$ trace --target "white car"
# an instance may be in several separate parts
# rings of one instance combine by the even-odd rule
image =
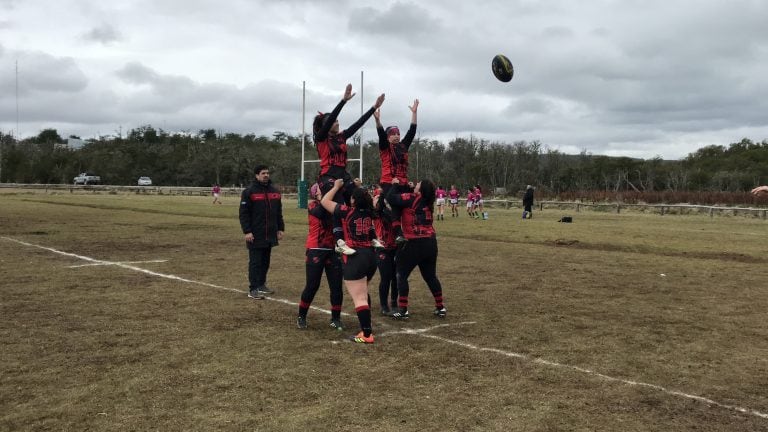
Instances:
[[[150,177],[143,176],[138,179],[138,185],[141,186],[150,186],[152,185],[152,181]]]

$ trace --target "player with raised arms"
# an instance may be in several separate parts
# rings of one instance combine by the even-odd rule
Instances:
[[[377,98],[373,106],[367,111],[354,123],[345,130],[340,131],[338,116],[347,101],[353,98],[352,85],[348,83],[341,101],[337,105],[330,113],[318,113],[313,122],[313,137],[320,161],[320,170],[318,181],[323,195],[327,194],[333,186],[336,179],[343,179],[343,191],[334,198],[336,202],[350,204],[350,197],[355,186],[352,178],[346,169],[347,161],[347,147],[346,140],[355,134],[384,102],[385,97],[383,93]],[[341,227],[335,226],[333,230],[336,241],[337,251],[348,255],[355,254],[354,249],[348,247],[343,239]]]
[[[397,193],[405,192],[404,185],[408,184],[408,152],[416,133],[417,123],[417,115],[419,100],[415,98],[413,105],[409,107],[411,113],[411,122],[408,130],[401,141],[400,129],[396,126],[383,127],[380,119],[381,113],[378,108],[374,113],[379,143],[381,166],[381,173],[380,184],[382,188],[384,197],[388,196],[390,189],[395,188]],[[397,242],[402,243],[406,241],[401,226],[399,209],[392,207],[392,223]],[[393,179],[398,179],[402,187],[393,183]]]

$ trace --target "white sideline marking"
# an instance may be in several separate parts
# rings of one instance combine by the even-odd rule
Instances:
[[[613,377],[585,368],[560,363],[539,358],[532,358],[524,354],[492,348],[481,347],[470,343],[453,340],[427,333],[428,331],[448,326],[451,324],[442,324],[422,329],[403,329],[399,331],[385,332],[381,336],[400,334],[413,335],[440,341],[472,350],[497,354],[508,357],[557,368],[568,369],[607,380],[631,386],[646,387],[670,395],[698,401],[717,407],[763,418],[768,419],[768,414],[752,409],[721,403],[711,399],[666,388],[659,385]],[[246,293],[241,290],[188,279],[177,276],[155,272],[123,263],[100,260],[54,249],[3,236],[0,238],[27,246],[41,249],[61,255],[72,257],[103,265],[112,265],[163,278],[240,293]],[[267,297],[267,299],[294,306],[299,304],[287,300]],[[312,306],[310,308],[331,314],[326,310]],[[474,324],[475,322],[454,323],[454,325]]]
[[[477,324],[473,320],[468,322],[450,323],[441,324],[433,326],[420,329],[402,329],[398,331],[393,331],[377,334],[377,336],[382,337],[394,335],[405,334],[418,334],[427,332],[438,328],[442,328],[451,326],[455,326]]]
[[[109,265],[124,264],[132,264],[155,263],[163,263],[168,261],[166,260],[161,260],[136,261],[110,262],[94,263],[68,266],[67,268],[77,268],[93,266]]]

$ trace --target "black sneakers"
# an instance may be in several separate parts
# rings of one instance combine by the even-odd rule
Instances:
[[[300,329],[307,329],[307,321],[305,316],[303,316],[299,315],[297,318],[297,328]]]
[[[254,299],[261,300],[266,298],[265,294],[261,293],[258,289],[254,289],[249,291],[248,298]]]
[[[409,317],[409,313],[407,309],[407,308],[400,307],[396,309],[391,313],[391,317],[392,317],[396,319],[408,319]]]
[[[342,331],[343,329],[342,323],[341,320],[336,320],[332,319],[330,322],[330,327],[335,329],[338,331]]]

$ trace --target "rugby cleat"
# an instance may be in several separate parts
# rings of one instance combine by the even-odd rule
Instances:
[[[374,337],[372,333],[367,337],[364,336],[364,332],[360,331],[357,335],[349,337],[351,341],[356,343],[373,344],[374,342]]]
[[[338,331],[342,331],[343,329],[342,323],[341,320],[333,320],[333,318],[330,322],[330,327],[335,329]]]
[[[338,253],[346,255],[352,255],[356,253],[356,250],[348,246],[347,245],[345,241],[341,239],[339,239],[336,244],[335,251]]]
[[[445,307],[440,307],[442,308],[435,308],[435,310],[433,312],[434,315],[439,318],[445,318],[447,314],[447,311]]]
[[[297,318],[297,328],[300,329],[307,329],[307,321],[305,316],[303,316],[299,315]]]
[[[401,308],[396,308],[391,314],[390,316],[396,319],[408,319],[409,317],[409,313],[407,309],[408,308],[404,308],[400,307]]]

